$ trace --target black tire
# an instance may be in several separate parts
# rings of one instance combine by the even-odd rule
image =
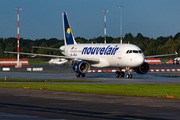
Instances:
[[[82,77],[85,77],[85,73],[84,74],[83,72]]]
[[[116,75],[115,73],[116,77],[119,77],[120,73],[119,71],[116,71]]]
[[[130,73],[129,78],[132,78],[132,74],[131,75]]]
[[[127,76],[128,80],[130,77],[130,75],[128,73]]]
[[[76,73],[76,76],[79,77],[80,77],[81,74],[80,73]]]
[[[125,77],[123,76],[125,75],[123,71],[120,72],[121,77]]]

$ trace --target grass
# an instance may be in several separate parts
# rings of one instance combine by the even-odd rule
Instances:
[[[152,76],[156,76],[169,77],[180,77],[180,75],[154,75]]]
[[[51,79],[53,80],[38,79],[10,79],[6,78],[6,81],[4,77],[3,80],[1,77],[0,82],[100,82],[102,81],[97,81],[93,80],[95,81],[91,80],[55,80]]]
[[[31,65],[48,65],[49,64],[48,61],[50,60],[32,60],[28,59],[28,63]]]
[[[142,84],[136,85],[137,84],[129,85],[111,84],[57,84],[39,83],[0,83],[0,87],[15,88],[19,88],[28,87],[31,89],[38,89],[38,90],[44,86],[46,88],[41,90],[61,91],[70,92],[89,93],[105,94],[118,95],[136,96],[153,97],[165,98],[167,94],[168,93],[175,98],[180,98],[180,85],[140,85]]]

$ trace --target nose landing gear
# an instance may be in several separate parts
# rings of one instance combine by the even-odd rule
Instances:
[[[132,78],[132,74],[127,74],[127,78]]]
[[[128,70],[127,78],[132,78],[131,70],[128,66],[126,69]]]

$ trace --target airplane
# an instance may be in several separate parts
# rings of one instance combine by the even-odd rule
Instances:
[[[117,69],[115,76],[117,77],[121,76],[122,77],[126,76],[122,69],[127,69],[128,71],[127,78],[132,78],[132,73],[131,75],[132,68],[136,73],[141,74],[146,74],[149,70],[149,65],[146,61],[145,63],[145,58],[153,58],[166,56],[177,55],[178,53],[176,52],[173,54],[156,55],[150,56],[145,56],[142,51],[139,47],[133,44],[122,44],[118,43],[110,44],[77,44],[77,43],[74,38],[70,24],[68,18],[67,13],[63,12],[62,15],[63,21],[64,41],[64,45],[59,48],[59,49],[55,48],[51,48],[39,47],[34,46],[33,48],[39,48],[44,49],[57,50],[61,51],[64,56],[52,55],[43,54],[25,53],[19,52],[19,54],[29,55],[34,56],[43,56],[48,57],[63,58],[69,60],[73,64],[72,68],[75,72],[77,77],[85,77],[85,74],[89,71],[91,66],[94,67],[114,67],[119,68],[119,72]],[[5,53],[9,53],[18,54],[17,52],[13,52],[5,51]]]
[[[51,66],[51,64],[55,65],[56,63],[58,65],[65,64],[68,60],[61,58],[63,59],[57,58],[53,58],[48,62]]]

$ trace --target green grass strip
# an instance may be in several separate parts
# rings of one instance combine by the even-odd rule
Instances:
[[[1,77],[0,82],[100,82],[102,81],[88,80],[53,80],[52,78],[52,80],[38,79],[10,79],[6,78],[6,81],[4,77],[3,80]]]
[[[156,76],[167,77],[180,77],[180,75],[154,75],[152,76]]]
[[[105,94],[118,95],[136,96],[153,97],[165,98],[167,94],[168,93],[175,98],[180,98],[180,85],[140,85],[142,84],[136,85],[137,84],[129,85],[111,84],[57,84],[39,83],[0,83],[0,87],[15,88],[19,88],[28,87],[31,89],[39,89],[45,86],[45,89],[41,89],[43,90],[60,91],[70,92],[89,93]]]

